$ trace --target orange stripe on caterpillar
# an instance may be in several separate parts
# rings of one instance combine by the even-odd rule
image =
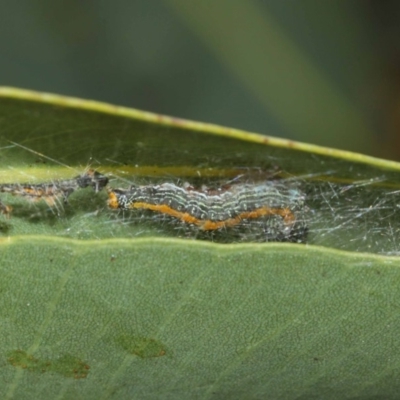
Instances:
[[[282,241],[304,241],[307,229],[303,215],[305,195],[296,185],[292,185],[279,181],[268,181],[263,183],[251,184],[238,184],[230,185],[228,189],[222,188],[214,190],[196,190],[191,186],[183,187],[168,183],[158,185],[132,186],[129,190],[113,189],[108,190],[108,204],[111,209],[136,210],[144,212],[148,211],[171,218],[193,227],[197,227],[199,231],[222,231],[239,229],[243,228],[260,232],[260,238],[264,235],[265,241],[275,240]]]

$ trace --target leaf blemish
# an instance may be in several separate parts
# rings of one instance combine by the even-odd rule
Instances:
[[[147,358],[160,357],[166,355],[166,350],[164,345],[160,342],[154,339],[145,337],[137,336],[125,335],[121,335],[115,340],[119,345],[130,354],[135,355],[141,358]]]
[[[13,367],[25,369],[31,372],[38,372],[42,373],[49,372],[54,372],[69,378],[80,379],[87,377],[90,367],[88,364],[76,357],[67,354],[60,357],[53,361],[40,359],[33,356],[22,350],[14,350],[9,353],[7,360]]]

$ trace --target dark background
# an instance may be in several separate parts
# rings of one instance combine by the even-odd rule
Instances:
[[[265,134],[370,154],[400,161],[400,2],[372,0],[142,0],[26,0],[10,1],[0,0],[0,84],[97,100],[185,118],[224,125]]]

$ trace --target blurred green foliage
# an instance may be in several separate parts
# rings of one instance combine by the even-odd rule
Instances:
[[[280,1],[234,0],[200,0],[188,2],[183,0],[157,0],[81,1],[22,0],[0,3],[0,44],[3,56],[0,64],[1,84],[94,99],[191,119],[212,122],[267,134],[395,159],[400,158],[397,135],[400,125],[397,115],[400,80],[397,75],[396,42],[389,39],[397,37],[397,22],[400,8],[395,2],[327,0]]]

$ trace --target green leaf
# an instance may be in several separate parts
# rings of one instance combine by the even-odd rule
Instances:
[[[86,399],[227,399],[283,398],[287,399],[398,398],[399,339],[399,258],[388,255],[398,253],[398,219],[396,195],[399,183],[399,164],[348,153],[320,148],[233,130],[73,99],[3,88],[0,92],[0,181],[5,182],[38,182],[71,177],[82,171],[89,162],[103,173],[110,174],[112,186],[176,177],[203,182],[234,178],[239,174],[268,170],[299,181],[307,196],[307,220],[309,235],[306,245],[281,243],[217,244],[199,240],[182,240],[163,226],[147,224],[105,209],[106,194],[85,189],[72,195],[68,204],[49,208],[46,203],[29,203],[24,199],[5,195],[0,199],[14,208],[9,218],[3,214],[0,220],[0,310],[1,398]]]

